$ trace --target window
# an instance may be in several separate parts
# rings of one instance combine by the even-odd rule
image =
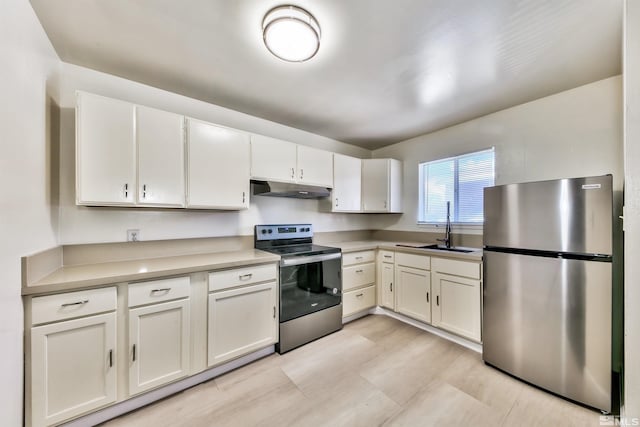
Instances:
[[[494,148],[486,150],[444,159],[419,164],[420,194],[418,222],[436,224],[446,222],[447,201],[451,202],[450,211],[451,222],[463,224],[483,224],[483,188],[494,185]]]

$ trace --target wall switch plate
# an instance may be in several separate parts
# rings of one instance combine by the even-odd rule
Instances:
[[[140,241],[140,230],[138,229],[128,229],[127,232],[127,241],[129,242],[133,242]]]

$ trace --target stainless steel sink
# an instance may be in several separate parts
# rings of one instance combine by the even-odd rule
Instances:
[[[414,246],[398,244],[395,246],[404,247],[409,247],[417,249],[426,249],[443,251],[463,253],[469,253],[477,251],[477,249],[473,249],[458,247],[452,247],[448,248],[437,244],[432,244],[421,246]]]

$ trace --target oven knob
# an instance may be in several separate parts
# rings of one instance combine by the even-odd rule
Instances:
[[[266,229],[262,229],[261,232],[262,234],[266,234],[267,232],[267,230]]]
[[[268,232],[270,234],[274,231],[271,229],[269,229]]]

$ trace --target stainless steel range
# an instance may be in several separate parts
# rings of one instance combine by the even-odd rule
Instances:
[[[291,224],[287,225],[255,225],[255,248],[281,255],[279,274],[280,315],[279,342],[275,349],[280,353],[284,353],[297,347],[338,330],[342,329],[342,301],[341,252],[339,248],[321,246],[313,244],[313,228],[311,224]]]

